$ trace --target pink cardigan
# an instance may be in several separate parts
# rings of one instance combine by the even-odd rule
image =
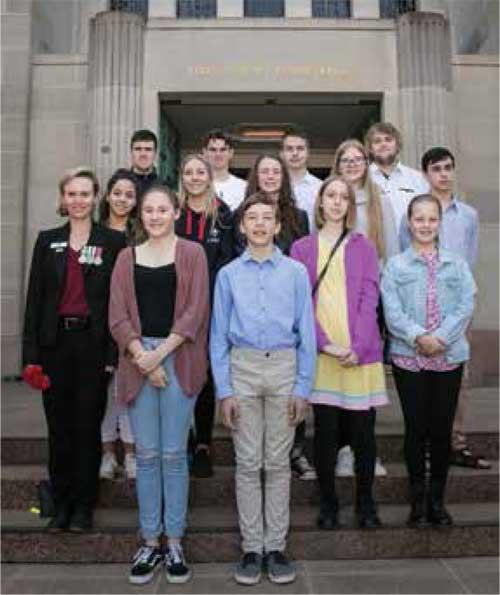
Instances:
[[[185,337],[185,341],[174,353],[174,367],[180,386],[186,395],[192,397],[198,394],[206,381],[208,364],[207,345],[207,337],[209,318],[208,270],[205,253],[201,245],[178,237],[175,252],[175,267],[177,278],[174,316],[172,332]],[[117,376],[118,401],[125,404],[129,403],[136,397],[143,385],[145,379],[132,362],[126,350],[132,340],[141,338],[141,327],[135,291],[133,248],[121,250],[112,273],[109,312],[109,321],[110,331],[119,348],[119,360]]]

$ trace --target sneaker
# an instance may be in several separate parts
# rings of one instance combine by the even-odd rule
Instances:
[[[99,474],[100,479],[106,479],[110,480],[114,479],[114,478],[118,465],[114,454],[110,452],[105,452],[102,457],[102,459]]]
[[[296,577],[296,571],[294,566],[281,551],[271,551],[266,556],[266,560],[268,577],[271,582],[279,584],[284,584],[293,582]]]
[[[292,458],[291,463],[291,468],[293,472],[297,475],[300,480],[307,481],[317,480],[316,472],[310,464],[304,454],[300,454],[302,455]]]
[[[129,480],[136,480],[136,458],[134,453],[126,453],[124,461],[124,466],[126,475]]]
[[[345,446],[338,450],[337,456],[337,460],[335,470],[335,475],[338,477],[350,477],[354,476],[354,457],[352,449],[348,446]]]
[[[374,475],[379,477],[386,476],[387,476],[387,471],[386,469],[381,462],[381,461],[377,456],[375,463]]]
[[[237,583],[245,585],[256,585],[261,579],[263,559],[260,554],[253,552],[246,552],[235,568],[234,577]]]
[[[193,475],[198,478],[207,478],[213,476],[213,470],[212,463],[210,455],[209,450],[205,448],[201,448],[196,450],[193,457],[192,472]]]
[[[155,572],[160,566],[162,562],[162,556],[159,547],[156,547],[144,545],[137,551],[133,559],[132,567],[129,576],[129,582],[133,584],[145,584],[151,581]]]
[[[178,584],[186,583],[191,577],[191,572],[186,564],[181,544],[178,545],[172,545],[168,547],[165,556],[165,569],[167,582]]]

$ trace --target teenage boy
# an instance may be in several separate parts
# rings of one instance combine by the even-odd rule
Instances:
[[[372,125],[368,130],[365,137],[365,145],[372,161],[369,167],[369,173],[373,181],[379,186],[383,199],[389,200],[395,217],[396,229],[396,234],[398,233],[409,203],[415,195],[423,194],[429,192],[429,186],[422,173],[401,163],[399,156],[402,149],[402,140],[400,132],[390,123],[379,122]]]
[[[130,143],[130,150],[131,170],[136,176],[137,180],[138,196],[140,196],[154,183],[159,181],[157,171],[154,165],[157,153],[157,148],[158,144],[156,135],[152,131],[145,129],[134,131]]]
[[[213,129],[206,134],[202,140],[202,149],[204,157],[208,160],[213,169],[215,191],[218,197],[228,205],[232,211],[235,211],[243,200],[246,188],[246,182],[229,172],[229,165],[234,155],[234,150],[230,136],[221,129]]]
[[[432,147],[422,157],[422,169],[430,186],[430,193],[438,198],[442,206],[442,216],[439,237],[439,246],[463,257],[467,262],[472,272],[477,259],[479,221],[477,211],[471,206],[461,201],[454,191],[455,179],[455,159],[453,155],[447,148],[439,147]],[[455,465],[483,469],[491,468],[491,463],[480,456],[473,454],[467,444],[465,429],[465,421],[469,398],[468,381],[469,371],[466,365],[463,384],[459,397],[455,417],[452,436],[452,451],[450,463]],[[402,251],[410,245],[409,231],[406,223],[400,227],[400,242]]]
[[[232,430],[236,459],[236,494],[242,543],[243,557],[236,567],[234,577],[239,584],[251,585],[259,582],[264,567],[271,582],[283,584],[295,580],[295,567],[284,554],[289,523],[290,479],[289,456],[294,437],[294,428],[304,417],[315,371],[315,341],[311,290],[305,267],[283,255],[273,242],[280,229],[278,206],[263,193],[255,193],[244,202],[240,214],[240,230],[247,240],[247,248],[243,254],[220,270],[216,282],[210,341],[210,354],[217,396],[221,402],[224,423]],[[264,489],[261,480],[262,469],[265,473]]]
[[[297,128],[290,128],[286,132],[282,139],[281,155],[286,165],[290,175],[294,194],[298,208],[305,210],[307,212],[309,220],[309,226],[311,230],[315,230],[314,213],[314,206],[317,194],[321,185],[321,180],[310,173],[307,168],[307,164],[309,157],[309,139],[305,132]]]

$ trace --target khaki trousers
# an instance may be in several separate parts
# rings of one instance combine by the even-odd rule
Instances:
[[[233,390],[239,404],[239,417],[233,435],[236,458],[236,495],[243,552],[258,552],[284,551],[289,525],[290,481],[291,477],[289,456],[294,436],[294,427],[289,424],[287,408],[295,380],[296,362],[296,353],[294,349],[267,352],[242,348],[238,348],[231,351],[231,373]],[[261,475],[263,469],[265,478],[263,487]]]

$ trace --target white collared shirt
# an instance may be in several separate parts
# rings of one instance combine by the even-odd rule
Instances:
[[[321,185],[322,181],[307,170],[305,176],[300,181],[296,182],[292,181],[292,185],[297,207],[306,211],[309,221],[309,227],[311,232],[315,229],[314,218],[314,206],[317,194]]]
[[[373,182],[377,184],[381,191],[381,200],[389,200],[392,206],[395,218],[396,229],[399,230],[401,222],[406,215],[408,205],[413,197],[420,194],[428,193],[430,189],[429,185],[422,173],[399,162],[387,177],[374,162],[369,165],[369,172]]]

